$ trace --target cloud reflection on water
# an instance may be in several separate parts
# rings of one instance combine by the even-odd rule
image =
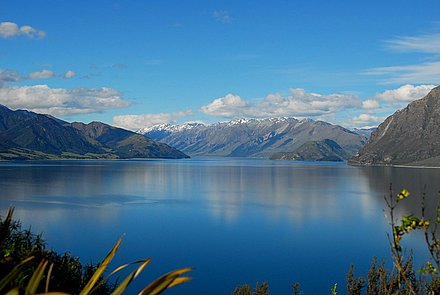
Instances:
[[[380,167],[351,167],[344,164],[312,164],[251,159],[189,159],[191,160],[46,162],[36,165],[0,163],[0,203],[4,213],[9,205],[16,206],[16,217],[44,234],[56,249],[73,253],[87,259],[99,259],[123,233],[127,233],[123,262],[140,259],[139,255],[146,253],[158,259],[164,267],[195,265],[198,270],[194,283],[188,285],[188,294],[199,294],[209,288],[202,283],[217,278],[221,286],[235,286],[237,279],[253,282],[263,279],[269,280],[271,287],[284,286],[288,289],[293,279],[310,286],[322,285],[327,288],[345,274],[350,262],[367,269],[373,256],[386,257],[389,253],[385,233],[389,226],[383,216],[384,203],[383,198],[391,181],[397,188],[409,183],[417,186],[404,186],[416,193],[421,183],[436,184],[440,170],[429,170]],[[309,266],[322,262],[322,275],[319,279],[326,278],[328,282],[314,282],[314,270]],[[403,203],[404,211],[414,208],[413,200]],[[271,270],[284,267],[286,275],[280,276]],[[255,257],[262,257],[258,267],[254,263]]]
[[[214,218],[219,218],[233,222],[246,207],[263,207],[267,218],[278,218],[284,214],[288,214],[293,222],[300,224],[307,220],[318,218],[339,218],[352,209],[367,215],[377,207],[371,203],[379,201],[370,196],[370,187],[374,185],[375,173],[367,174],[360,168],[341,165],[315,165],[248,160],[222,160],[206,162],[196,160],[184,162],[147,161],[133,162],[98,162],[98,164],[70,165],[71,162],[63,162],[59,165],[53,165],[1,167],[2,202],[18,206],[29,205],[33,203],[46,204],[46,210],[56,210],[64,205],[83,207],[120,206],[129,204],[152,205],[167,201],[167,207],[178,201],[183,201],[192,206],[202,205],[208,208]]]

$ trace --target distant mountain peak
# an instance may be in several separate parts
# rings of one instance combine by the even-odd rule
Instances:
[[[347,151],[347,156],[356,153],[367,140],[365,135],[356,133],[339,126],[325,122],[306,119],[299,120],[292,117],[276,117],[272,118],[244,118],[211,124],[158,125],[137,131],[148,137],[165,143],[191,155],[216,156],[257,157],[268,157],[274,153],[294,150],[306,142],[323,140],[328,138],[335,141]]]
[[[223,126],[235,126],[253,124],[257,124],[268,123],[272,124],[289,123],[295,122],[296,123],[321,122],[308,118],[303,119],[299,120],[293,117],[270,117],[268,118],[240,118],[227,121],[223,121],[215,123],[210,124],[201,122],[190,122],[182,124],[159,124],[148,127],[142,128],[136,131],[137,133],[142,134],[148,133],[154,131],[163,131],[176,132],[198,128],[204,127]]]
[[[180,125],[170,124],[169,123],[165,124],[159,124],[148,127],[142,128],[136,131],[136,133],[143,134],[155,131],[166,131],[173,132],[185,130],[189,130],[195,128],[197,128],[202,126],[206,126],[209,125],[204,123],[198,122],[191,122]]]

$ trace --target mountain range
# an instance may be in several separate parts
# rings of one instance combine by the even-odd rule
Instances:
[[[368,138],[368,132],[354,132],[340,126],[321,121],[316,121],[309,119],[300,120],[291,117],[287,118],[251,119],[241,119],[212,124],[195,123],[179,125],[159,125],[137,131],[150,138],[165,143],[178,149],[191,156],[219,156],[242,157],[261,157],[268,158],[278,153],[285,152],[294,152],[304,144],[326,140],[330,140],[338,145],[342,150],[337,158],[345,160],[356,153],[366,142]],[[317,155],[310,160],[316,160],[325,157],[325,155]]]
[[[54,117],[23,110],[12,110],[0,104],[0,159],[117,159],[140,158],[185,158],[189,155],[200,156],[260,157],[266,158],[311,161],[339,161],[349,159],[349,164],[358,165],[397,165],[440,166],[440,87],[436,87],[423,98],[412,102],[405,108],[388,117],[377,129],[361,129],[351,130],[325,122],[308,119],[300,120],[293,118],[241,119],[212,124],[190,123],[179,125],[158,125],[140,130],[136,133],[99,122],[86,124],[78,122],[69,123]]]
[[[136,133],[99,122],[94,122],[87,124],[75,122],[69,123],[51,116],[36,113],[24,110],[18,110],[14,111],[0,104],[0,159],[56,159],[60,158],[67,159],[115,159],[138,158],[184,158],[188,156],[172,147],[155,141]]]
[[[426,96],[418,100],[412,102],[405,108],[396,112],[390,116],[373,132],[369,141],[348,163],[355,165],[400,165],[433,166],[440,167],[440,87],[435,87]]]
[[[338,162],[343,161],[349,158],[346,151],[334,141],[329,139],[325,139],[320,141],[308,141],[292,152],[283,152],[277,153],[269,157],[274,160],[286,160],[309,161],[329,161]]]

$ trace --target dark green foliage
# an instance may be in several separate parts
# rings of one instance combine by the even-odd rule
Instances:
[[[24,289],[29,279],[36,269],[40,261],[44,259],[54,265],[51,273],[50,284],[50,289],[64,292],[72,294],[78,294],[82,289],[98,267],[94,265],[89,265],[83,266],[78,258],[73,256],[69,253],[60,254],[52,250],[47,249],[45,242],[40,235],[33,234],[30,229],[22,229],[21,223],[12,219],[12,209],[6,218],[0,218],[0,278],[5,277],[17,265],[28,257],[34,256],[35,258],[23,268],[6,289],[18,286],[22,289]],[[97,290],[95,294],[109,294],[114,288],[114,284],[106,283]]]
[[[239,286],[234,289],[233,291],[233,295],[250,295],[251,293],[251,289],[250,285],[246,285]]]
[[[260,286],[257,282],[257,284],[253,291],[252,290],[252,295],[269,295],[269,290],[267,282],[263,282]]]
[[[433,279],[432,280],[429,285],[429,289],[434,293],[432,294],[440,294],[440,278],[438,277],[437,277]]]
[[[437,268],[429,260],[423,269],[417,271],[413,268],[412,253],[405,255],[401,242],[404,237],[415,230],[423,230],[425,233],[425,238],[429,250],[434,261],[438,266],[437,252],[437,248],[438,241],[435,228],[430,232],[430,222],[425,218],[424,195],[421,203],[422,212],[422,216],[407,215],[398,220],[393,216],[398,203],[404,200],[410,196],[410,192],[404,188],[398,195],[394,195],[390,186],[390,193],[385,199],[388,209],[388,213],[390,217],[390,224],[392,235],[388,235],[390,243],[391,256],[393,264],[393,270],[387,270],[383,262],[378,266],[375,257],[368,272],[367,278],[354,278],[354,267],[351,265],[347,278],[347,290],[349,294],[361,294],[365,291],[367,295],[380,294],[439,294],[440,281],[437,276]],[[419,277],[415,273],[420,273]],[[439,208],[436,212],[440,213]]]
[[[365,279],[361,278],[354,278],[354,267],[355,266],[351,265],[347,277],[347,290],[348,294],[353,295],[360,295],[365,283]]]
[[[269,295],[269,288],[267,282],[264,282],[260,285],[257,283],[255,288],[252,291],[251,288],[249,285],[243,285],[235,288],[233,292],[233,295]]]
[[[377,260],[374,256],[370,269],[368,273],[367,290],[367,295],[371,295],[378,294],[379,292],[381,274],[378,269],[376,265],[377,264]],[[384,266],[383,262],[382,264],[379,268]]]
[[[387,270],[383,261],[378,267],[376,258],[374,258],[366,278],[362,277],[354,277],[354,266],[350,267],[347,277],[347,292],[351,295],[358,294],[377,295],[400,294],[439,294],[437,293],[429,293],[434,290],[433,285],[434,280],[429,284],[425,284],[422,277],[417,278],[413,265],[411,255],[403,265],[404,274],[409,280],[409,284],[406,283],[402,275],[396,270]]]
[[[301,290],[300,284],[299,282],[295,282],[292,286],[292,289],[293,295],[300,295],[304,293]]]
[[[7,217],[3,220],[0,220],[0,230],[1,234],[0,247],[0,277],[5,277],[15,266],[28,257],[33,256],[42,256],[45,248],[45,244],[40,235],[33,235],[30,230],[21,230],[21,224],[17,221],[12,220],[12,214],[13,210],[10,210]],[[22,284],[24,279],[33,273],[33,269],[35,269],[36,265],[31,263],[31,267],[22,271],[21,276],[15,278],[15,284],[18,285]]]

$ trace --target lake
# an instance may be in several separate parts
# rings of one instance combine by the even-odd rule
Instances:
[[[392,183],[396,193],[402,188],[408,188],[415,197],[402,203],[398,214],[416,212],[419,205],[417,198],[426,183],[430,209],[434,208],[439,187],[440,169],[424,169],[381,167],[352,167],[342,163],[310,163],[253,159],[215,158],[195,158],[180,160],[0,162],[1,216],[5,216],[8,206],[16,207],[15,216],[35,232],[42,232],[50,247],[61,252],[69,251],[84,262],[98,262],[124,233],[124,241],[115,259],[115,265],[148,257],[154,259],[139,279],[147,282],[172,269],[189,266],[194,268],[192,281],[171,290],[164,294],[230,294],[235,286],[246,283],[253,285],[257,282],[268,281],[272,294],[291,294],[291,284],[299,281],[305,294],[329,294],[334,283],[338,283],[340,294],[345,294],[345,280],[350,264],[356,264],[356,274],[366,274],[374,255],[390,262],[389,247],[386,235],[389,227],[383,211],[385,207],[383,198]],[[406,246],[416,250],[416,264],[427,258],[421,235],[416,235],[407,241]],[[130,294],[147,283],[138,282],[130,290]]]

